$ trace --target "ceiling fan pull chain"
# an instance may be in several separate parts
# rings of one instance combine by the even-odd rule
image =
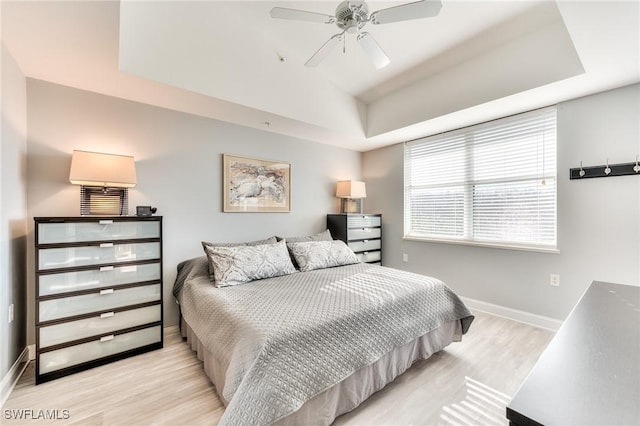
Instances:
[[[346,37],[343,36],[342,38],[343,40],[343,54],[347,53],[346,52]]]

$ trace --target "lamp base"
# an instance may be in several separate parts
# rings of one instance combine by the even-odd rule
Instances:
[[[363,214],[363,204],[362,199],[358,199],[342,198],[341,201],[341,213],[352,214]]]
[[[82,185],[80,189],[80,212],[82,216],[102,216],[106,215],[113,216],[126,216],[128,211],[128,188],[112,187],[95,187]]]

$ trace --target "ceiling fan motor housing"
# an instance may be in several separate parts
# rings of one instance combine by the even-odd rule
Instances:
[[[368,5],[363,1],[344,1],[337,6],[335,14],[337,26],[349,33],[355,33],[361,23],[363,24],[367,22],[368,18]]]

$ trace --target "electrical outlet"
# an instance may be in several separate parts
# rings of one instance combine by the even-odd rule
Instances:
[[[408,262],[408,255],[407,253],[403,253],[402,256],[403,263],[404,262]]]
[[[13,303],[9,305],[8,312],[8,323],[12,323],[14,318],[14,305]]]
[[[560,285],[560,275],[558,274],[550,274],[550,285],[555,287],[559,287]]]

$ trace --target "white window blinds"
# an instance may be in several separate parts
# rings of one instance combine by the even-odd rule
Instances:
[[[556,249],[556,107],[549,107],[410,142],[405,145],[405,238],[453,241],[527,248]]]

